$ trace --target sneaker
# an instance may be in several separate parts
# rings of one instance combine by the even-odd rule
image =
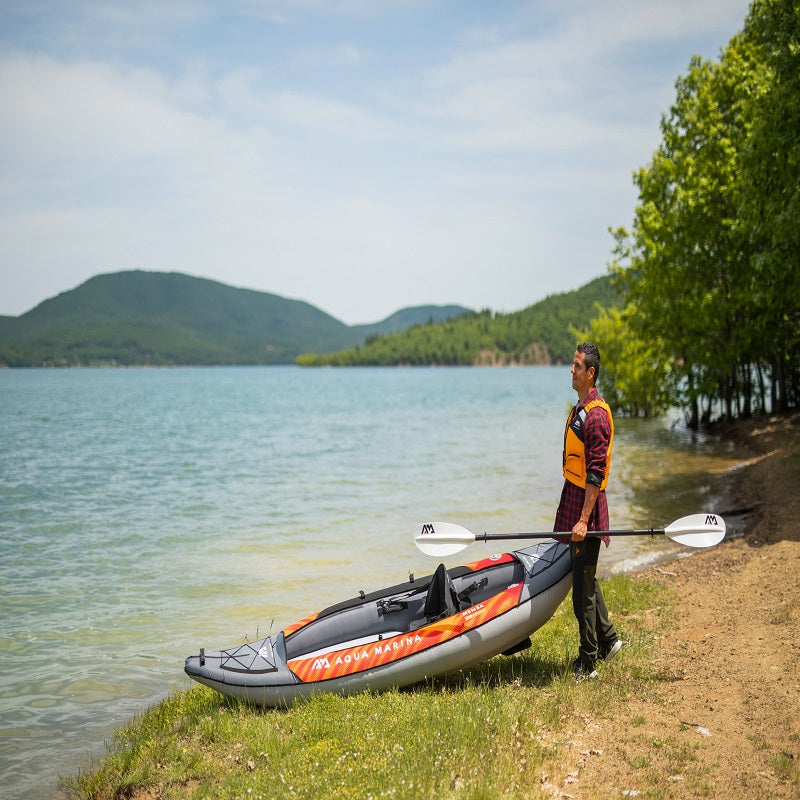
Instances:
[[[601,656],[603,660],[608,661],[612,659],[621,649],[623,645],[621,639],[616,639],[609,647],[602,652]]]
[[[586,663],[579,657],[573,662],[572,669],[574,676],[579,679],[583,678],[590,679],[594,679],[598,677],[598,673],[593,664]]]

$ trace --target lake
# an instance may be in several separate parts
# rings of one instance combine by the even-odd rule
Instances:
[[[412,537],[419,522],[446,519],[478,532],[550,531],[561,488],[561,449],[565,416],[574,399],[568,367],[359,369],[304,370],[296,367],[227,368],[0,370],[0,782],[7,796],[36,800],[55,794],[59,775],[74,774],[102,755],[114,730],[168,693],[191,684],[182,671],[184,657],[269,633],[334,602],[434,570],[436,563],[416,550]],[[609,497],[613,527],[662,527],[680,515],[717,509],[724,470],[736,463],[736,454],[712,439],[689,434],[675,418],[654,421],[618,420]],[[616,539],[600,558],[603,570],[632,569],[678,549],[664,537]],[[447,562],[452,567],[500,548],[478,543]]]

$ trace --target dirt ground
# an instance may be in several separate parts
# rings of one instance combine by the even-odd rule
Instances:
[[[578,800],[627,797],[690,798],[800,798],[800,489],[800,415],[735,425],[722,432],[739,445],[744,464],[731,472],[726,522],[744,535],[715,548],[651,569],[642,576],[667,583],[677,596],[675,627],[656,643],[653,668],[658,678],[657,698],[626,702],[618,713],[584,720],[567,741],[574,769],[548,780],[553,796]]]

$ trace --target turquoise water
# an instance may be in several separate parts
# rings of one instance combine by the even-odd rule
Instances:
[[[0,371],[0,782],[7,796],[36,800],[54,795],[60,774],[74,774],[102,754],[113,730],[170,691],[189,685],[182,671],[184,656],[271,632],[323,606],[436,568],[412,543],[417,523],[433,520],[455,521],[475,531],[550,530],[561,484],[560,467],[563,419],[574,398],[568,368],[303,370],[292,367],[247,368]],[[614,527],[662,526],[676,517],[706,509],[720,485],[707,475],[724,467],[733,456],[664,422],[619,422],[610,499]],[[606,569],[636,564],[668,549],[671,542],[620,538],[602,557]],[[500,548],[479,544],[447,562],[455,565]]]

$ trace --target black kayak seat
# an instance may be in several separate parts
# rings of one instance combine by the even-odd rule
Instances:
[[[437,568],[431,580],[426,597],[423,613],[427,620],[433,621],[455,615],[461,608],[461,604],[451,578],[442,562]]]

